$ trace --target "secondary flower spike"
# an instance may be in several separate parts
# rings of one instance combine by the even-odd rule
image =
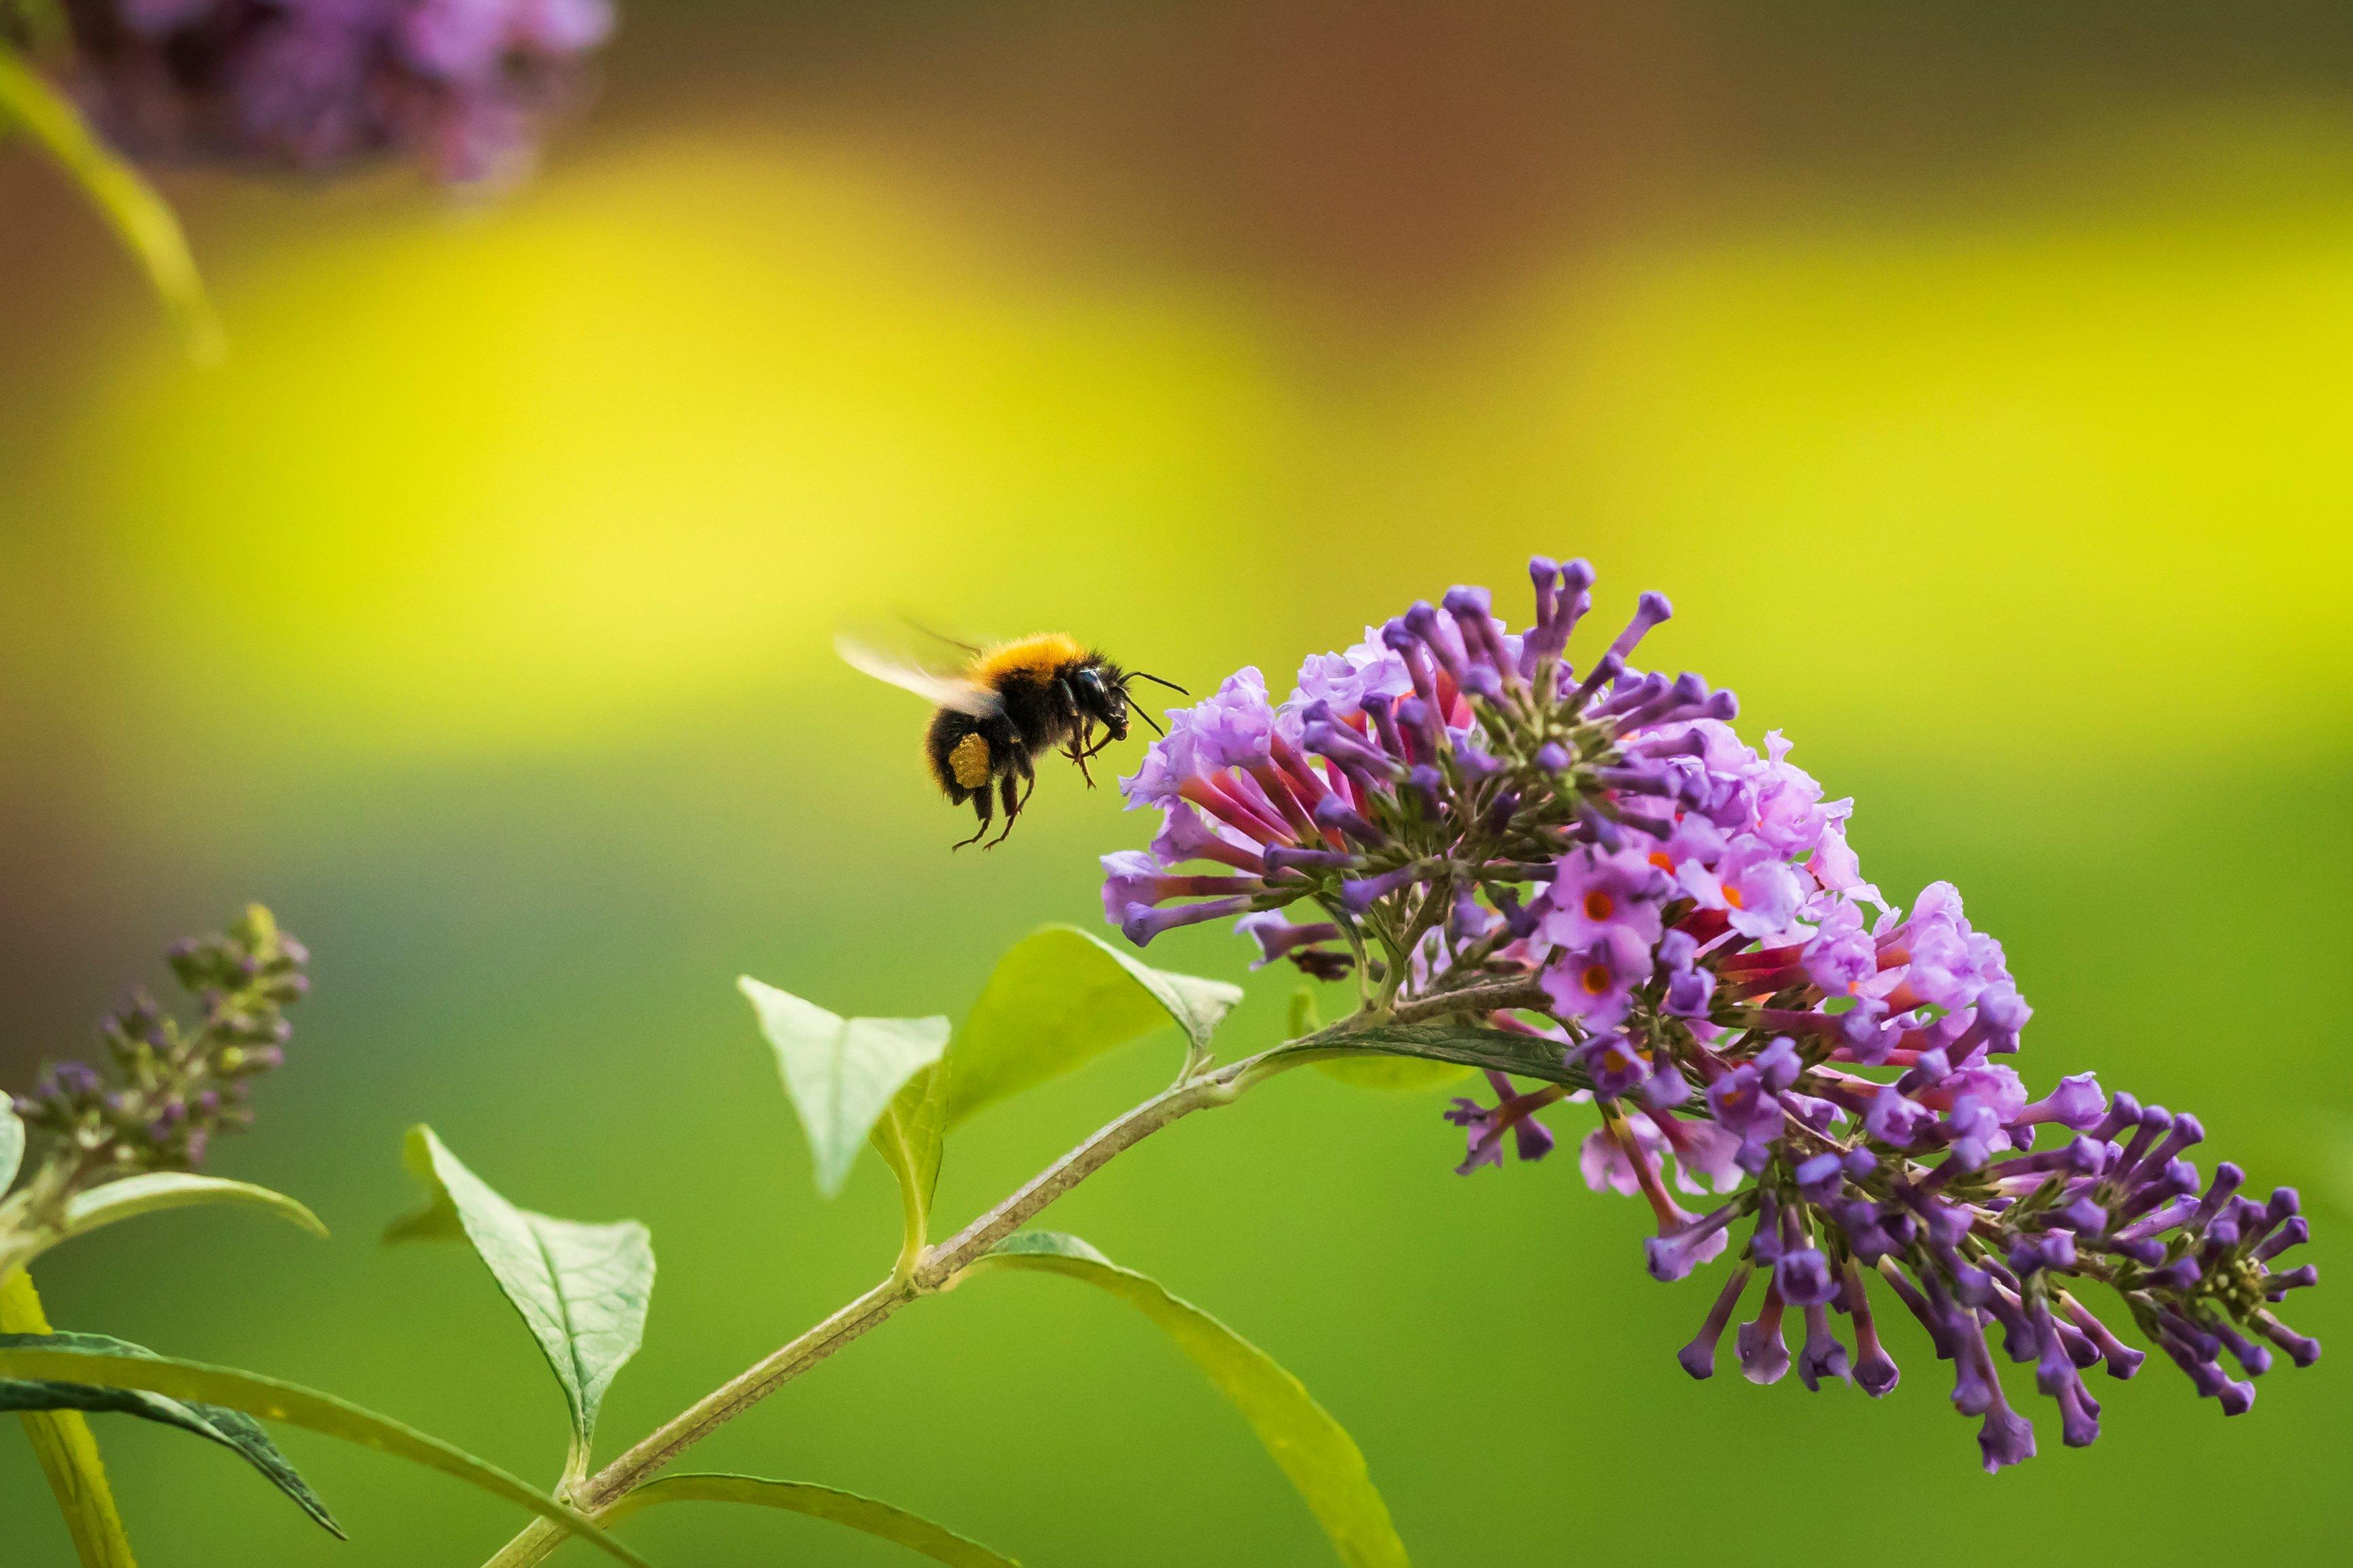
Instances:
[[[323,172],[384,157],[413,160],[444,181],[476,182],[512,177],[530,163],[542,121],[583,93],[586,61],[614,27],[613,0],[64,0],[76,44],[71,76],[111,139],[135,153]]]
[[[2274,1313],[2316,1271],[2280,1263],[2308,1234],[2293,1189],[2251,1196],[2237,1164],[2199,1170],[2200,1123],[2073,1074],[2037,1097],[2010,1065],[2031,1016],[1996,939],[1973,928],[1950,884],[1931,884],[1905,914],[1864,879],[1845,836],[1852,802],[1830,799],[1771,731],[1760,754],[1730,727],[1737,703],[1697,676],[1644,671],[1636,660],[1672,606],[1650,593],[1580,669],[1567,646],[1592,605],[1590,566],[1536,559],[1534,623],[1509,630],[1486,590],[1459,587],[1304,663],[1286,700],[1246,668],[1195,708],[1176,710],[1124,794],[1166,816],[1153,847],[1104,858],[1106,912],[1137,945],[1173,927],[1235,918],[1262,954],[1322,978],[1356,977],[1370,1014],[1474,987],[1514,1005],[1456,1016],[1556,1054],[1554,1080],[1526,1087],[1490,1071],[1494,1104],[1460,1099],[1444,1115],[1468,1136],[1464,1174],[1554,1147],[1535,1112],[1561,1100],[1599,1104],[1577,1163],[1589,1185],[1643,1196],[1658,1220],[1647,1272],[1672,1282],[1725,1256],[1730,1271],[1680,1362],[1695,1378],[1712,1376],[1725,1333],[1751,1381],[1853,1382],[1878,1396],[1901,1375],[1878,1334],[1872,1297],[1883,1291],[1925,1324],[1991,1472],[2035,1454],[2035,1426],[2010,1403],[1992,1345],[2056,1405],[2064,1445],[2090,1444],[2101,1415],[2084,1373],[2130,1378],[2144,1362],[2085,1301],[2102,1292],[2227,1415],[2245,1412],[2275,1355],[2306,1366],[2321,1349]]]

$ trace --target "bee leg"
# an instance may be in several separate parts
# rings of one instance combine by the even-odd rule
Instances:
[[[1092,789],[1095,785],[1087,764],[1087,760],[1099,748],[1081,749],[1086,737],[1082,735],[1072,739],[1068,747],[1067,754],[1077,766],[1087,787]]]
[[[996,838],[985,847],[992,848],[1005,841],[1028,799],[1028,791],[1023,791],[1017,799],[1015,775],[1009,772],[1001,780],[1000,788],[1005,814],[1003,826]],[[1028,777],[1030,787],[1034,788],[1034,773],[1029,773]]]
[[[973,796],[979,826],[973,836],[952,846],[952,849],[962,849],[987,836],[992,825],[990,792],[985,784]]]

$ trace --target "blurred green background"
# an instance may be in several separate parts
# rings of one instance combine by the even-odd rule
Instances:
[[[1530,550],[1591,557],[1609,616],[1653,586],[1679,605],[1656,655],[1740,691],[1746,733],[1779,725],[1855,816],[1866,868],[1899,900],[1947,876],[2008,947],[2037,1016],[2021,1064],[2037,1084],[2079,1068],[2205,1119],[2214,1155],[2304,1188],[2337,1289],[2298,1301],[2297,1322],[2341,1348],[2353,1161],[2341,907],[2353,878],[2353,17],[2341,5],[735,5],[636,4],[608,57],[605,98],[510,197],[458,203],[393,178],[333,188],[170,175],[234,337],[225,368],[189,369],[95,222],[22,155],[0,170],[0,1083],[87,1045],[91,1016],[173,937],[264,899],[318,953],[293,1061],[212,1168],[302,1195],[338,1232],[326,1247],[237,1214],[144,1220],[58,1254],[41,1280],[58,1321],[329,1387],[546,1480],[564,1450],[557,1393],[474,1259],[373,1241],[410,1199],[396,1143],[421,1119],[518,1203],[577,1218],[648,1221],[662,1268],[645,1348],[606,1406],[607,1454],[875,1279],[893,1248],[896,1199],[874,1161],[825,1205],[733,978],[744,970],[845,1012],[961,1012],[1001,946],[1040,921],[1098,918],[1093,858],[1148,829],[1056,772],[1005,849],[947,855],[961,827],[919,772],[920,707],[834,664],[832,628],[902,611],[979,634],[1062,626],[1198,688],[1244,661],[1275,671],[1457,580],[1517,586]],[[2167,1367],[2112,1386],[2103,1441],[2073,1453],[2031,1392],[2044,1457],[1989,1480],[1916,1331],[1894,1396],[1688,1381],[1672,1362],[1710,1293],[1642,1276],[1642,1205],[1585,1191],[1568,1158],[1461,1181],[1437,1097],[1382,1098],[1304,1073],[1138,1149],[1048,1216],[1220,1314],[1293,1368],[1356,1435],[1419,1563],[2119,1560],[2204,1563],[2224,1540],[2304,1560],[2340,1537],[2352,1423],[2337,1360],[2266,1378],[2254,1413],[2227,1426]],[[1041,1566],[1328,1561],[1313,1524],[1235,1416],[1141,1319],[1059,1280],[1002,1278],[912,1310],[706,1445],[696,1465],[824,1481],[891,1498]],[[117,1420],[100,1429],[146,1564],[476,1563],[520,1517],[439,1478],[295,1431],[284,1438],[355,1537],[337,1547],[223,1453]],[[944,1203],[969,1215],[1171,1071],[1173,1035],[986,1116],[950,1149]],[[894,1551],[808,1521],[710,1507],[631,1526],[659,1562],[883,1563]],[[69,1561],[26,1451],[0,1433],[0,1525],[9,1568]],[[1287,984],[1264,974],[1223,1037],[1237,1054],[1277,1037]],[[1192,931],[1154,946],[1160,963],[1240,977],[1239,943]]]

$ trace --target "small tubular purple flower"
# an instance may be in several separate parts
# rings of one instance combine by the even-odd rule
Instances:
[[[1985,1415],[1978,1438],[1985,1468],[1989,1475],[2035,1456],[2036,1450],[2032,1424],[2000,1400],[1998,1392],[1993,1405]]]
[[[1548,909],[1541,928],[1547,940],[1563,948],[1587,948],[1616,931],[1626,931],[1646,945],[1659,941],[1661,933],[1660,904],[1669,887],[1664,876],[1641,852],[1626,848],[1614,853],[1582,847],[1561,858],[1555,867]]]
[[[1800,1307],[1813,1307],[1827,1304],[1838,1294],[1839,1283],[1825,1255],[1814,1248],[1807,1247],[1785,1252],[1774,1266],[1774,1283],[1785,1302]]]
[[[1577,1020],[1589,1030],[1612,1029],[1627,1016],[1632,1004],[1634,986],[1649,973],[1649,953],[1639,937],[1622,927],[1609,929],[1584,949],[1558,953],[1543,970],[1540,980],[1561,1017]]]
[[[1368,697],[1380,696],[1393,700],[1410,693],[1414,688],[1402,658],[1381,644],[1377,629],[1367,628],[1364,641],[1342,653],[1312,655],[1302,666],[1292,703],[1301,707],[1320,700],[1327,703],[1332,712],[1344,713],[1359,710]]]
[[[1733,1205],[1727,1205],[1684,1226],[1645,1240],[1646,1268],[1652,1278],[1665,1282],[1684,1279],[1695,1268],[1712,1260],[1723,1251],[1726,1243],[1725,1227],[1736,1213]]]
[[[1503,1137],[1507,1131],[1514,1136],[1516,1157],[1523,1162],[1539,1161],[1555,1148],[1555,1137],[1532,1113],[1557,1096],[1557,1090],[1541,1090],[1524,1095],[1514,1093],[1510,1081],[1503,1074],[1491,1070],[1485,1075],[1499,1101],[1490,1108],[1468,1098],[1456,1098],[1443,1116],[1448,1122],[1465,1129],[1469,1140],[1465,1161],[1455,1169],[1458,1174],[1467,1175],[1484,1165],[1503,1166]]]
[[[1851,996],[1859,985],[1877,973],[1877,948],[1864,927],[1861,910],[1851,903],[1840,901],[1823,916],[1805,946],[1802,961],[1806,975],[1827,996]]]
[[[1256,875],[1265,869],[1260,845],[1229,827],[1207,824],[1190,805],[1174,799],[1166,806],[1163,830],[1153,841],[1150,853],[1163,865],[1173,866],[1198,859],[1214,860]]]
[[[1697,1334],[1678,1353],[1678,1362],[1694,1379],[1705,1380],[1713,1375],[1718,1345],[1750,1278],[1751,1270],[1744,1265],[1733,1268]]]
[[[1344,880],[1341,884],[1340,902],[1351,916],[1361,916],[1369,911],[1374,905],[1419,879],[1419,868],[1407,865],[1376,877]]]
[[[1158,861],[1147,853],[1137,851],[1119,851],[1100,858],[1105,876],[1102,892],[1108,922],[1116,925],[1124,920],[1131,905],[1149,905],[1159,901],[1149,890],[1159,879],[1162,868]]]
[[[1388,834],[1363,816],[1337,794],[1325,795],[1313,810],[1312,816],[1317,826],[1340,833],[1367,848],[1382,847],[1391,841]]]
[[[1293,923],[1277,910],[1260,910],[1241,915],[1235,922],[1235,931],[1255,941],[1261,955],[1250,965],[1254,970],[1285,958],[1303,947],[1340,938],[1340,927],[1331,922]]]
[[[2094,1072],[2063,1077],[2052,1093],[2024,1107],[2014,1120],[2021,1123],[2032,1124],[2053,1122],[2082,1132],[2098,1124],[2107,1110],[2107,1100]]]
[[[1623,1035],[1606,1034],[1588,1043],[1579,1053],[1578,1060],[1598,1096],[1606,1100],[1629,1095],[1642,1086],[1651,1075],[1650,1064]]]
[[[1853,1378],[1848,1352],[1830,1325],[1828,1314],[1822,1305],[1813,1304],[1802,1308],[1807,1334],[1797,1361],[1799,1380],[1809,1391],[1815,1391],[1825,1381],[1852,1382]]]
[[[1639,596],[1635,615],[1610,645],[1608,652],[1622,660],[1630,656],[1651,629],[1671,617],[1673,612],[1671,603],[1663,595],[1646,591]]]
[[[1759,839],[1736,842],[1715,868],[1688,862],[1680,868],[1681,885],[1701,909],[1723,912],[1730,928],[1754,940],[1775,939],[1788,930],[1803,900],[1804,891],[1796,871]]]
[[[1156,936],[1171,929],[1236,916],[1249,911],[1252,901],[1246,896],[1236,896],[1161,909],[1130,906],[1120,923],[1125,938],[1138,947],[1145,946]]]
[[[1767,1385],[1778,1382],[1789,1370],[1790,1359],[1782,1327],[1784,1302],[1776,1288],[1768,1284],[1757,1319],[1740,1326],[1736,1334],[1736,1345],[1743,1375],[1753,1384]]]

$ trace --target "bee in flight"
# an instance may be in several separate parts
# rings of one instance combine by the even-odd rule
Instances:
[[[1002,805],[1003,826],[987,847],[1005,841],[1035,785],[1035,759],[1055,749],[1076,763],[1090,788],[1094,784],[1086,761],[1128,733],[1131,681],[1148,680],[1183,693],[1184,689],[1155,676],[1130,671],[1061,633],[1044,633],[985,648],[956,642],[970,656],[959,670],[939,673],[883,654],[848,637],[837,637],[836,651],[854,668],[936,704],[924,742],[932,775],[955,805],[973,800],[979,826],[957,849],[986,837],[992,825],[992,792]],[[1135,714],[1158,733],[1161,727],[1138,708]]]

